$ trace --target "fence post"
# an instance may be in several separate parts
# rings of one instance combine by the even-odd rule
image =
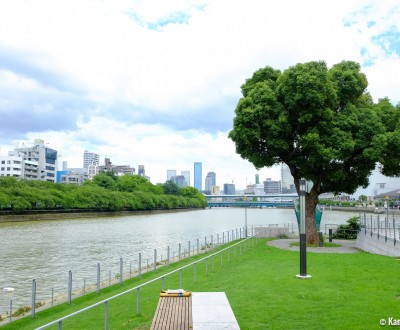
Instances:
[[[218,248],[219,245],[219,234],[217,234],[217,243],[216,244]]]
[[[108,330],[108,301],[105,301],[104,304],[104,329],[107,330]]]
[[[121,256],[120,261],[120,274],[119,278],[120,282],[120,286],[122,286],[123,269],[123,260]]]
[[[34,278],[32,281],[32,291],[31,312],[31,318],[35,318],[36,299],[36,281]]]
[[[332,242],[333,235],[333,231],[330,227],[329,232],[329,242]]]
[[[223,231],[222,233],[222,244],[226,243],[225,242],[225,236]]]
[[[97,263],[97,292],[99,295],[100,291],[100,263]]]
[[[206,276],[208,276],[208,258],[206,258]]]
[[[197,256],[199,253],[199,240],[197,237]]]
[[[157,251],[158,250],[154,249],[154,268],[153,266],[154,270],[155,272],[157,268],[156,263],[157,265]]]
[[[395,224],[395,220],[393,217],[393,233],[394,245],[396,245],[396,237]]]
[[[194,283],[196,283],[196,262],[194,265]]]
[[[207,240],[205,235],[204,239],[205,247],[205,254],[207,250]]]
[[[72,272],[73,271],[69,270],[68,283],[68,304],[71,304],[72,298]]]
[[[213,235],[211,235],[211,249],[215,248],[214,247],[214,244]]]
[[[188,242],[188,257],[190,257],[190,251],[191,247],[190,240]]]
[[[13,309],[12,304],[13,298],[11,298],[10,301],[10,309],[9,318],[9,322],[12,322],[12,311]]]
[[[179,243],[178,248],[178,260],[181,261],[181,243]]]
[[[171,247],[167,246],[167,266],[169,266],[170,260],[169,262],[170,258],[170,248]]]
[[[142,264],[141,257],[141,253],[139,253],[138,268],[138,276],[141,277],[141,262]]]
[[[137,291],[137,299],[136,314],[139,315],[140,313],[140,287],[138,287],[136,291]]]

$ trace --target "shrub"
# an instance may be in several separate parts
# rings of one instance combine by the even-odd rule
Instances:
[[[340,239],[355,239],[357,238],[357,234],[360,229],[360,223],[358,215],[353,217],[349,218],[346,225],[340,225],[337,230],[333,235],[333,238]]]

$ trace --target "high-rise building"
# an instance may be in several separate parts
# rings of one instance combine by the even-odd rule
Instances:
[[[169,181],[171,180],[173,179],[171,178],[176,176],[176,170],[170,170],[172,169],[168,170],[167,171],[167,180],[165,181]]]
[[[141,176],[145,176],[145,166],[143,165],[138,165],[138,175]]]
[[[198,189],[200,191],[202,191],[202,163],[200,162],[194,162],[194,187]]]
[[[224,195],[235,195],[236,191],[235,190],[235,184],[231,183],[233,184],[225,183],[224,186]]]
[[[205,190],[207,194],[210,194],[213,186],[216,186],[216,176],[215,172],[209,172],[206,177],[205,180]]]
[[[281,185],[282,193],[285,194],[292,193],[296,193],[296,188],[294,184],[294,180],[289,168],[285,163],[281,163]]]
[[[181,171],[181,175],[185,177],[186,185],[186,186],[190,186],[190,171],[183,171],[185,170]]]
[[[85,150],[83,156],[83,168],[84,168],[88,169],[90,165],[99,166],[99,154]]]
[[[264,180],[264,190],[265,194],[281,194],[281,181],[272,180],[271,178],[267,178],[265,182]]]
[[[57,151],[53,149],[46,147],[43,140],[39,139],[36,139],[33,147],[24,147],[15,149],[15,151],[11,152],[10,155],[21,157],[25,161],[31,162],[31,166],[36,166],[37,162],[37,180],[46,181],[56,182],[57,162]]]
[[[170,180],[174,182],[178,187],[182,188],[187,186],[186,182],[185,177],[181,175],[176,175],[178,176],[173,176]]]
[[[256,185],[260,183],[259,178],[259,174],[256,174],[255,177],[255,183]]]

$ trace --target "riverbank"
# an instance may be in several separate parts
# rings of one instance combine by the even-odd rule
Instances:
[[[256,244],[246,244],[233,250],[227,250],[220,256],[212,257],[194,264],[186,271],[174,273],[166,278],[166,288],[178,288],[181,274],[184,289],[193,292],[225,292],[240,327],[246,329],[320,329],[322,324],[324,329],[337,329],[342,328],[377,329],[381,320],[385,322],[398,312],[398,304],[394,303],[400,265],[396,259],[365,253],[308,253],[308,272],[312,277],[306,281],[295,278],[299,268],[298,253],[269,246],[263,238]],[[34,320],[28,317],[3,325],[2,330],[20,329],[32,329],[131,289],[184,265],[196,261],[195,256],[167,268],[145,274],[141,279],[137,277],[126,281],[122,286],[116,285],[108,290],[103,289],[101,294],[93,293],[75,300],[71,305],[64,304],[39,312]],[[147,285],[145,290],[140,290],[140,313],[136,315],[137,290],[122,294],[107,305],[107,319],[110,329],[149,329],[156,308],[161,286],[160,280]],[[63,326],[70,329],[104,328],[104,302],[100,308],[93,308],[68,319]],[[329,308],[334,308],[334,317],[329,317]]]

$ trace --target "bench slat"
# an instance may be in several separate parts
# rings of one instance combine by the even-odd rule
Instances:
[[[174,330],[179,329],[183,329],[187,330],[192,329],[192,307],[191,296],[187,297],[160,297],[155,314],[153,320],[151,328],[152,330],[163,329],[169,329]]]

